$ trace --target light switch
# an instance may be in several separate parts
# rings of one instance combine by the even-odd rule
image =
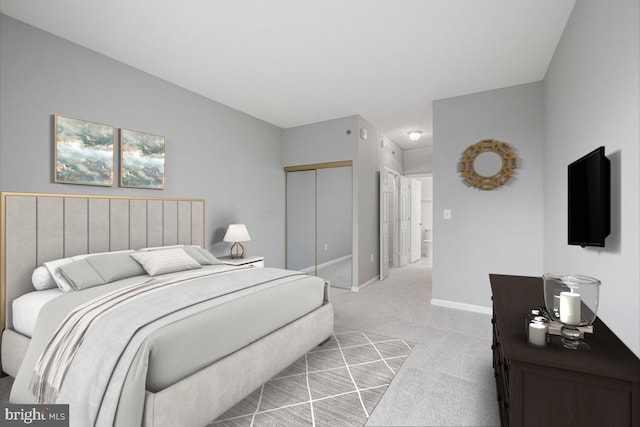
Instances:
[[[449,209],[444,209],[443,212],[443,218],[446,220],[450,220],[452,215],[451,210]]]

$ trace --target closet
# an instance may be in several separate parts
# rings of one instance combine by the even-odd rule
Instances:
[[[321,277],[329,281],[331,286],[350,289],[352,285],[353,265],[352,249],[353,231],[353,216],[352,161],[286,167],[286,268],[301,271]]]

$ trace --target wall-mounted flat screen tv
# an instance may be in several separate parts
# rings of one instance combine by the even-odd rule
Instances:
[[[605,155],[605,147],[600,147],[568,165],[568,245],[605,247],[605,238],[610,234],[610,161]]]

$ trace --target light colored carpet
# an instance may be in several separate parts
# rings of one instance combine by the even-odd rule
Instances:
[[[366,421],[411,350],[410,345],[403,340],[357,331],[337,329],[329,342],[314,349],[261,387],[209,425],[217,427],[226,426],[328,426],[362,426]]]
[[[348,258],[331,264],[318,267],[317,276],[329,281],[333,287],[350,289],[352,281],[352,258]]]
[[[394,269],[386,280],[375,282],[356,293],[333,293],[336,326],[402,338],[415,344],[412,351],[367,422],[366,426],[496,426],[500,425],[492,364],[491,342],[492,338],[490,316],[453,309],[431,306],[431,266],[428,259],[423,259],[400,269]]]

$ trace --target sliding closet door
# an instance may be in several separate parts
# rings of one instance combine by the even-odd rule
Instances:
[[[294,270],[299,270],[322,278],[330,282],[333,287],[351,288],[353,281],[353,258],[352,253],[353,231],[353,202],[352,165],[350,161],[337,163],[296,166],[285,168],[287,184],[287,210],[286,215],[287,245],[286,268]]]
[[[352,268],[352,184],[352,167],[339,167],[335,168],[317,169],[317,184],[316,188],[317,214],[316,222],[317,232],[317,275],[330,281],[333,287],[351,288]]]
[[[316,170],[287,172],[287,226],[286,230],[287,246],[287,268],[306,272],[315,275],[316,257]]]

